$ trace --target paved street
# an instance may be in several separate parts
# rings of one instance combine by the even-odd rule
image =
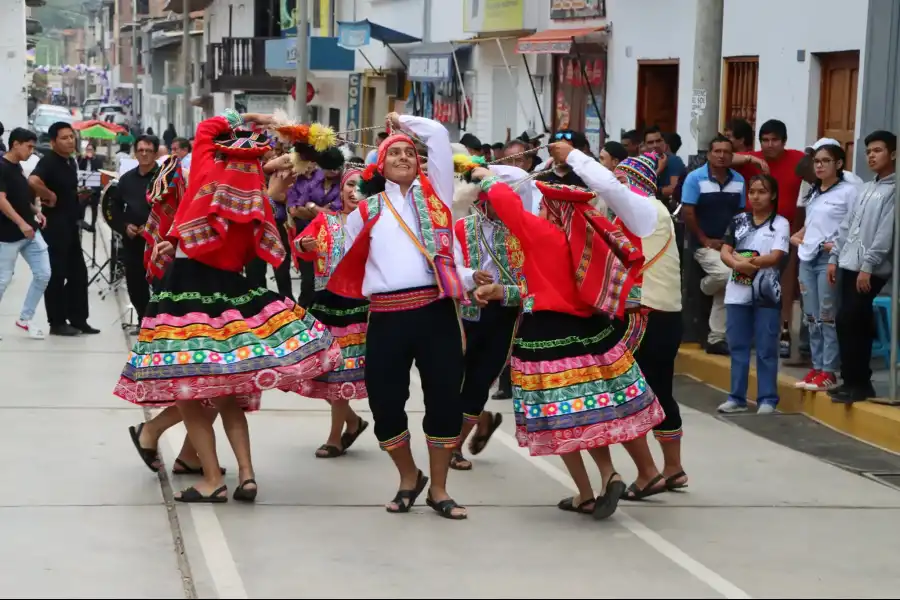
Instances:
[[[144,413],[110,394],[126,355],[127,343],[117,321],[120,310],[115,298],[100,299],[95,285],[91,292],[91,323],[104,331],[98,336],[32,341],[15,330],[14,322],[31,275],[23,261],[0,307],[0,453],[5,457],[0,502],[0,589],[3,597],[130,598],[452,598],[650,598],[895,597],[900,586],[900,492],[756,436],[734,424],[685,408],[685,464],[692,481],[689,493],[663,495],[639,505],[628,505],[607,523],[561,512],[553,506],[572,491],[559,460],[527,458],[514,444],[509,405],[492,402],[508,419],[472,472],[451,474],[450,491],[471,509],[468,522],[444,521],[423,505],[406,516],[387,514],[381,506],[393,496],[397,482],[390,462],[368,431],[345,458],[316,460],[312,453],[325,439],[329,415],[321,402],[272,391],[250,422],[261,497],[257,506],[174,506],[172,492],[190,483],[182,477],[156,477],[143,466],[129,440],[127,426],[143,421]],[[235,487],[236,466],[222,434],[220,441],[229,486]],[[162,448],[169,467],[183,432],[170,431]],[[410,407],[418,435],[422,403],[415,376]],[[617,448],[617,463],[627,480],[634,474],[625,454]],[[427,463],[421,436],[415,444],[418,459]]]

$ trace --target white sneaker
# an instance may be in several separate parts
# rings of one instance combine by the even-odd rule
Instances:
[[[20,319],[16,321],[16,326],[28,332],[31,339],[40,340],[45,339],[45,334],[43,330],[38,326],[32,326],[30,321],[26,321]]]
[[[718,406],[717,411],[721,413],[726,413],[730,414],[735,413],[745,412],[748,410],[746,404],[742,404],[730,399]]]
[[[772,414],[776,412],[776,408],[772,405],[768,403],[759,403],[757,411],[757,415],[767,415]]]

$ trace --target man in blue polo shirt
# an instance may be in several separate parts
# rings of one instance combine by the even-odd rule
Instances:
[[[720,135],[710,142],[707,163],[688,174],[682,188],[682,212],[696,260],[706,274],[701,281],[701,292],[714,298],[709,320],[707,353],[728,355],[726,339],[726,314],[724,302],[725,287],[732,271],[722,262],[720,252],[726,230],[733,217],[745,208],[745,179],[736,171],[730,168],[733,155],[732,143],[728,138]]]

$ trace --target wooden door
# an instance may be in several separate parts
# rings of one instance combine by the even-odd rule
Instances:
[[[677,132],[678,87],[679,89],[679,66],[677,62],[664,61],[662,62],[639,62],[638,73],[638,84],[636,120],[636,127],[639,132],[648,126],[657,125],[664,132]]]
[[[859,70],[859,51],[819,54],[821,69],[821,85],[818,132],[820,137],[832,138],[840,142],[846,153],[845,169],[851,170],[854,150]]]

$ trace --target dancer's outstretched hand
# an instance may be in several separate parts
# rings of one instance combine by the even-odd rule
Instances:
[[[390,112],[386,117],[386,123],[390,126],[392,130],[397,131],[401,129],[400,115],[396,112]]]
[[[491,301],[502,301],[503,297],[503,286],[499,284],[490,284],[479,286],[474,293],[475,299],[479,306],[485,306]]]

